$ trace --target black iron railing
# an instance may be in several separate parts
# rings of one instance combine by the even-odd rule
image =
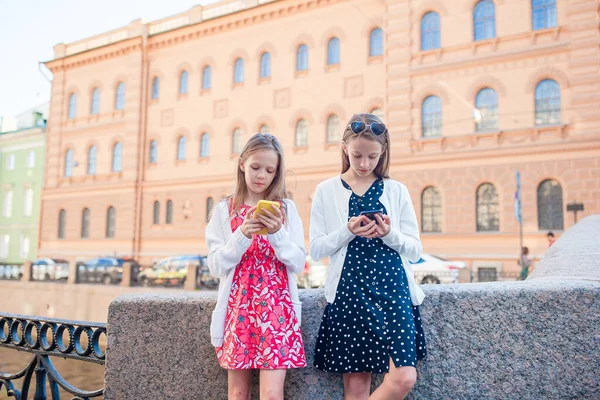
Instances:
[[[34,391],[34,400],[47,400],[46,387],[47,378],[52,400],[60,399],[59,387],[75,396],[73,399],[86,399],[102,396],[105,389],[89,391],[79,389],[68,383],[54,367],[51,357],[67,358],[104,365],[105,361],[105,355],[101,347],[101,341],[106,341],[106,324],[48,318],[41,318],[15,314],[0,313],[0,347],[32,353],[32,358],[29,364],[19,372],[13,373],[0,372],[0,394],[5,387],[8,396],[20,400],[26,400],[30,391]],[[15,388],[15,381],[22,379],[20,388]],[[35,371],[35,390],[31,387]]]

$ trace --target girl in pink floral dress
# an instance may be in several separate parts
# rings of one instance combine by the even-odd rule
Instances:
[[[211,273],[220,279],[217,303],[211,322],[211,340],[216,349],[219,364],[228,371],[228,386],[229,398],[249,399],[252,369],[260,369],[261,399],[265,393],[276,394],[275,398],[283,398],[283,386],[287,369],[306,367],[306,360],[300,328],[301,309],[295,275],[303,269],[305,261],[304,232],[295,204],[285,196],[283,153],[279,141],[272,135],[257,134],[251,138],[240,155],[235,193],[216,205],[206,231],[206,238],[209,249],[208,262]],[[282,207],[253,217],[257,202],[262,199],[278,201]],[[256,233],[266,227],[268,235],[260,235]]]

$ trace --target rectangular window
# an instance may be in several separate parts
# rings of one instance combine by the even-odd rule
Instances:
[[[26,188],[24,192],[24,205],[23,203],[24,211],[24,216],[28,217],[32,216],[33,206],[33,189],[30,188]]]
[[[4,259],[8,258],[10,241],[10,237],[8,234],[4,234],[1,238],[0,243],[0,259]]]
[[[3,216],[9,219],[12,215],[12,207],[13,193],[11,189],[4,191],[3,208]]]
[[[23,259],[27,259],[29,258],[30,246],[30,242],[29,238],[23,236],[22,235],[21,240],[20,257]]]
[[[15,156],[16,155],[12,154],[8,156],[7,161],[7,169],[10,170],[14,170],[15,166]]]
[[[27,168],[34,168],[35,166],[35,153],[34,151],[30,151],[28,154],[27,159]]]

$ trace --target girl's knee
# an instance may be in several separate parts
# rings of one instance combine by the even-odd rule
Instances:
[[[398,373],[392,374],[387,374],[384,379],[384,383],[387,383],[388,387],[396,393],[404,394],[410,392],[416,383],[417,377],[416,371],[413,368],[412,370],[402,371],[398,371]]]
[[[267,387],[261,387],[260,390],[260,400],[283,400],[283,388]]]
[[[370,390],[370,374],[351,374],[351,376],[344,379],[344,393],[347,398],[364,398],[368,397]]]
[[[249,400],[250,398],[250,391],[244,388],[231,388],[228,395],[229,400]]]

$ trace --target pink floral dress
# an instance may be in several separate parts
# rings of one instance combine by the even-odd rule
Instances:
[[[301,368],[306,366],[306,358],[299,324],[295,314],[288,287],[286,267],[276,257],[274,251],[265,235],[253,235],[252,243],[235,269],[228,305],[223,346],[216,348],[218,361],[221,367],[234,370],[253,369],[276,369]],[[231,219],[231,227],[234,232],[242,223],[250,206],[243,205],[240,212],[234,213]]]

